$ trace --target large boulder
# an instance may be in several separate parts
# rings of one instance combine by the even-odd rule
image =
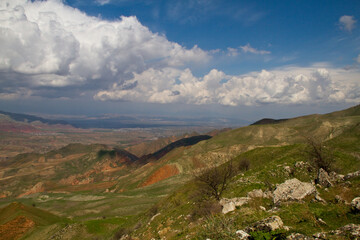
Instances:
[[[333,186],[333,183],[332,183],[329,175],[324,169],[320,168],[318,172],[317,183],[324,187],[329,187]]]
[[[353,211],[358,212],[360,212],[360,197],[358,197],[354,198],[351,202],[351,206]]]
[[[281,201],[295,200],[296,201],[301,200],[307,196],[312,195],[316,195],[317,193],[316,188],[310,183],[302,182],[295,178],[288,180],[281,184],[277,186],[277,187],[273,193],[273,199],[274,203],[277,203]]]
[[[222,213],[225,214],[229,212],[233,211],[237,208],[235,207],[241,206],[249,202],[250,198],[246,197],[240,197],[238,198],[234,198],[230,199],[224,198],[219,201],[221,202],[219,202],[222,207]]]
[[[246,228],[245,229],[246,232],[262,231],[266,232],[270,232],[276,230],[281,229],[284,227],[282,219],[278,216],[272,216],[257,222]]]

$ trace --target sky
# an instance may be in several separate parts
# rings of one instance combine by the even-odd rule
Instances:
[[[0,109],[13,112],[53,114],[77,114],[96,115],[109,113],[170,116],[218,117],[254,120],[264,117],[282,118],[314,113],[324,113],[360,104],[360,0],[318,1],[310,0],[276,1],[166,0],[147,1],[143,0],[51,0],[44,1],[0,0]]]

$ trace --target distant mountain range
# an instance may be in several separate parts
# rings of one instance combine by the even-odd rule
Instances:
[[[39,121],[43,123],[52,124],[59,124],[68,125],[69,123],[63,120],[55,120],[47,119],[32,115],[15,113],[0,111],[0,114],[6,115],[13,119],[13,120],[23,122],[30,122]]]
[[[202,126],[213,126],[217,127],[242,126],[249,125],[248,121],[236,119],[216,118],[196,118],[152,116],[141,116],[105,115],[84,117],[80,118],[74,117],[63,119],[49,119],[37,116],[27,114],[6,112],[0,110],[0,114],[6,115],[16,121],[23,122],[31,122],[38,121],[43,123],[52,125],[55,124],[70,125],[77,128],[89,129],[90,128],[118,129],[125,128],[144,128],[167,127]]]
[[[274,119],[268,118],[264,118],[251,124],[252,125],[258,125],[271,124],[275,124],[283,122],[289,120],[287,119]]]

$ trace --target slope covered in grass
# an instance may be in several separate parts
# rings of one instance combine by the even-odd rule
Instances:
[[[349,202],[360,193],[360,178],[356,177],[343,182],[339,182],[328,188],[317,187],[317,190],[326,203],[315,201],[309,198],[301,202],[291,202],[282,204],[277,207],[271,199],[261,198],[255,199],[231,213],[225,215],[220,212],[221,208],[214,199],[199,199],[200,192],[195,181],[189,182],[149,210],[147,217],[139,216],[137,224],[142,226],[137,229],[131,229],[131,236],[143,239],[159,238],[174,239],[236,239],[236,231],[244,228],[255,222],[275,214],[279,216],[290,229],[286,234],[297,232],[310,236],[318,231],[331,231],[351,223],[360,224],[360,215],[352,211]],[[305,141],[304,134],[310,134],[324,141],[325,148],[329,150],[333,161],[332,168],[339,174],[346,174],[360,170],[360,123],[357,108],[335,114],[309,116],[290,120],[287,122],[274,125],[247,127],[234,130],[197,145],[182,154],[184,155],[205,149],[215,151],[222,149],[228,144],[255,144],[256,139],[262,140],[262,144],[270,146],[259,146],[231,158],[234,166],[238,166],[245,159],[251,163],[248,171],[239,170],[222,196],[226,198],[246,197],[249,192],[255,189],[261,189],[265,191],[273,191],[277,185],[284,182],[288,179],[296,178],[304,182],[313,182],[317,175],[317,171],[307,153],[308,146]],[[278,144],[270,144],[275,142],[274,136],[275,130],[297,131],[292,141],[288,141],[286,145]],[[261,137],[253,133],[263,132]],[[264,141],[264,137],[268,136],[268,141]],[[264,207],[267,211],[261,210],[260,206]]]

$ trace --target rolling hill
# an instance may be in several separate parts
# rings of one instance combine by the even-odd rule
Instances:
[[[217,238],[205,232],[215,233],[217,225],[221,226],[221,221],[227,222],[233,232],[263,218],[275,213],[270,211],[276,207],[269,199],[259,199],[234,212],[238,214],[223,215],[216,210],[219,203],[210,198],[208,202],[197,198],[203,194],[196,191],[197,186],[193,179],[195,170],[221,167],[231,160],[237,170],[223,196],[227,198],[245,197],[248,192],[257,189],[273,191],[278,185],[291,178],[295,178],[305,182],[313,181],[317,173],[309,162],[306,152],[308,147],[307,139],[311,138],[324,144],[326,148],[332,150],[333,167],[337,174],[347,175],[360,169],[359,127],[360,119],[360,105],[352,108],[328,114],[304,116],[274,123],[258,124],[222,132],[211,138],[207,136],[197,136],[176,141],[153,153],[140,158],[122,149],[111,148],[101,144],[89,145],[75,144],[44,154],[35,154],[20,155],[2,164],[0,184],[2,184],[0,206],[5,206],[17,197],[17,201],[30,205],[34,203],[41,208],[63,217],[71,217],[76,223],[85,224],[73,234],[83,232],[84,236],[96,236],[102,239],[109,239],[115,236],[128,236],[128,239],[149,239],[153,238],[180,239]],[[317,219],[321,218],[328,224],[321,229],[329,231],[341,227],[333,215],[337,215],[343,223],[359,223],[357,214],[349,212],[350,207],[343,202],[323,205],[310,199],[302,203],[283,205],[276,213],[295,231],[308,235],[314,233],[318,225]],[[359,178],[350,178],[349,183],[338,183],[327,190],[318,187],[317,191],[327,203],[333,202],[336,194],[349,203],[359,190]],[[245,171],[240,167],[245,158],[249,163],[249,170]],[[306,208],[306,218],[301,216],[301,208]],[[259,206],[263,206],[267,211],[259,210]]]

